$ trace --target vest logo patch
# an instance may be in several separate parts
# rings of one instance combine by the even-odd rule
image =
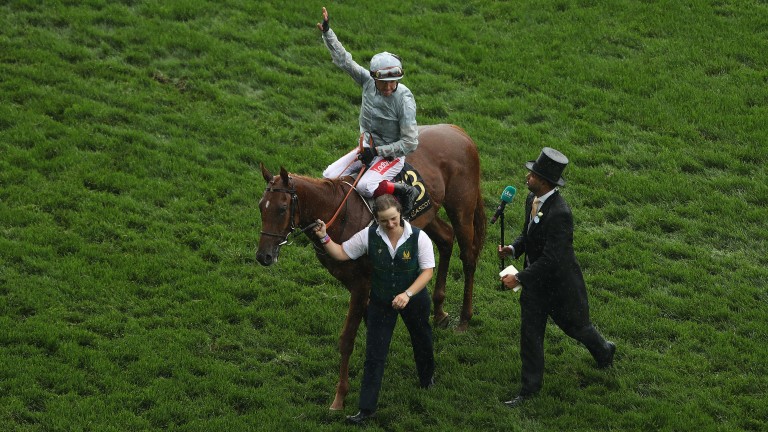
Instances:
[[[407,261],[411,259],[411,256],[410,251],[406,251],[408,250],[404,251],[402,256],[403,260]]]

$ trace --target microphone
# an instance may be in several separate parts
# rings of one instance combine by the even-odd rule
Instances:
[[[494,224],[503,212],[506,205],[512,201],[516,193],[516,188],[512,186],[507,186],[504,190],[501,195],[501,201],[494,215],[490,221],[490,224]]]

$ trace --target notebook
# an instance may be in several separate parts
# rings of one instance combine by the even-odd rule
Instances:
[[[509,274],[515,275],[519,272],[518,271],[514,266],[515,265],[509,265],[509,266],[502,270],[499,274],[500,277],[502,277]],[[511,289],[515,292],[519,292],[522,288],[522,286],[523,285],[519,284]]]

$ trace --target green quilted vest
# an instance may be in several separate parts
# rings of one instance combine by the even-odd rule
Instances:
[[[371,300],[381,304],[391,304],[394,297],[407,289],[420,274],[418,259],[418,239],[420,231],[417,227],[412,227],[412,234],[396,251],[394,260],[390,255],[386,242],[376,233],[377,226],[375,225],[369,228],[368,242],[368,254],[371,259],[374,268],[372,277]]]

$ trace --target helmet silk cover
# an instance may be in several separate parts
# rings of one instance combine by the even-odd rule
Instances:
[[[398,56],[395,55],[388,52],[383,52],[373,56],[370,65],[370,72],[372,77],[377,80],[388,81],[399,80],[403,77],[404,73],[402,68],[402,64]]]

